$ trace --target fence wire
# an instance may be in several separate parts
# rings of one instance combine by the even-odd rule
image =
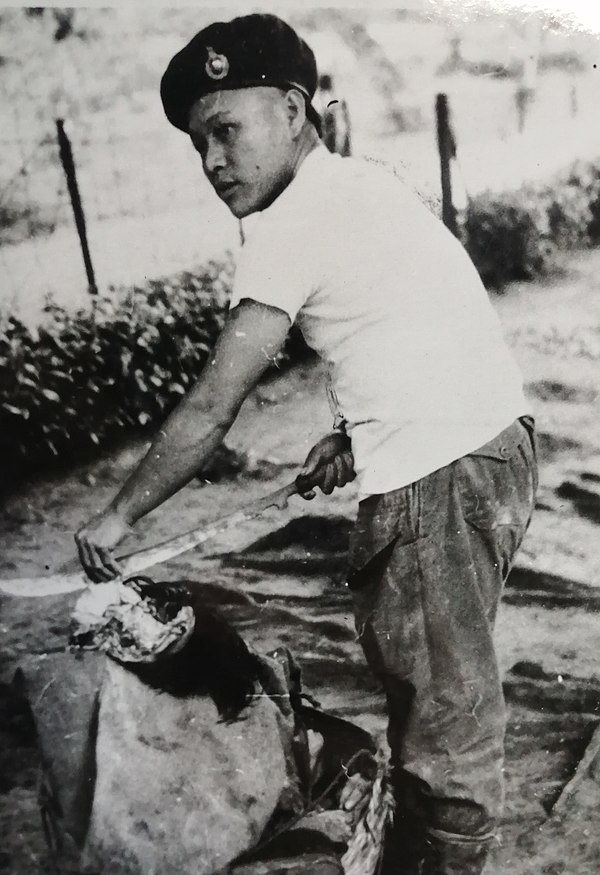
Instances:
[[[200,163],[186,138],[166,124],[159,98],[159,79],[169,58],[192,34],[217,15],[226,19],[244,10],[232,6],[225,9],[77,9],[62,18],[58,9],[33,12],[17,8],[0,10],[0,271],[0,311],[19,312],[30,322],[39,319],[47,294],[68,307],[87,305],[87,282],[56,138],[56,119],[63,117],[72,145],[95,271],[101,291],[190,268],[237,246],[238,228],[203,180]],[[329,97],[347,101],[352,124],[353,151],[404,167],[410,183],[440,191],[434,110],[436,92],[448,93],[464,182],[471,195],[487,187],[517,186],[542,166],[546,172],[587,151],[600,150],[600,127],[597,122],[597,82],[584,75],[588,57],[597,57],[599,38],[559,34],[546,38],[545,74],[524,135],[517,141],[516,80],[510,63],[462,59],[486,52],[501,59],[522,36],[518,24],[476,23],[458,40],[452,28],[424,16],[397,9],[377,12],[310,9],[287,16],[313,44],[321,69],[333,84]]]

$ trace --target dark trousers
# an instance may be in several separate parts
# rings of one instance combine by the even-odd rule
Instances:
[[[357,632],[369,665],[383,685],[388,701],[388,740],[402,807],[402,792],[409,813],[423,815],[430,833],[457,839],[490,838],[503,807],[503,745],[505,729],[505,709],[493,639],[493,627],[504,583],[531,518],[537,486],[537,468],[532,419],[522,418],[478,450],[408,486],[362,500],[351,539],[349,585],[353,594]]]

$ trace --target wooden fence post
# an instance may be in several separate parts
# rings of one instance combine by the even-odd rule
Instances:
[[[457,212],[454,206],[452,196],[451,162],[456,156],[456,144],[450,121],[450,115],[447,94],[437,94],[436,102],[437,138],[440,157],[442,197],[442,217],[444,222],[454,235],[458,236]]]
[[[519,133],[523,133],[525,127],[530,106],[535,96],[535,90],[531,88],[519,85],[515,93],[515,100],[517,112],[517,128]]]
[[[579,109],[578,98],[578,92],[577,85],[574,81],[570,86],[569,97],[570,109],[570,113],[571,117],[577,117]]]
[[[540,23],[535,16],[531,16],[525,23],[524,53],[521,79],[515,94],[515,99],[517,111],[517,122],[519,134],[524,131],[531,106],[535,100],[537,84],[539,59],[542,33]]]
[[[88,283],[88,289],[91,295],[97,295],[98,291],[89,249],[84,211],[78,187],[75,166],[71,144],[65,129],[63,119],[57,119],[56,124],[60,158],[64,171],[83,257]]]

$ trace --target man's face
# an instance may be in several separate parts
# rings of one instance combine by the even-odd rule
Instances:
[[[235,217],[240,218],[267,207],[288,184],[292,176],[294,145],[284,93],[277,88],[260,87],[218,92],[201,97],[192,107],[189,119],[189,133],[195,148],[202,157],[204,172],[218,195],[226,204]]]

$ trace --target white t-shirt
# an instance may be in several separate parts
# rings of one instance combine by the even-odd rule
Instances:
[[[477,271],[461,244],[402,181],[391,173],[367,161],[333,155],[320,145],[305,158],[292,182],[268,209],[251,217],[236,269],[231,308],[247,297],[283,310],[297,323],[309,345],[329,364],[332,383],[351,438],[361,494],[381,493],[407,485],[479,447],[528,410],[518,369],[503,339],[501,327]]]

